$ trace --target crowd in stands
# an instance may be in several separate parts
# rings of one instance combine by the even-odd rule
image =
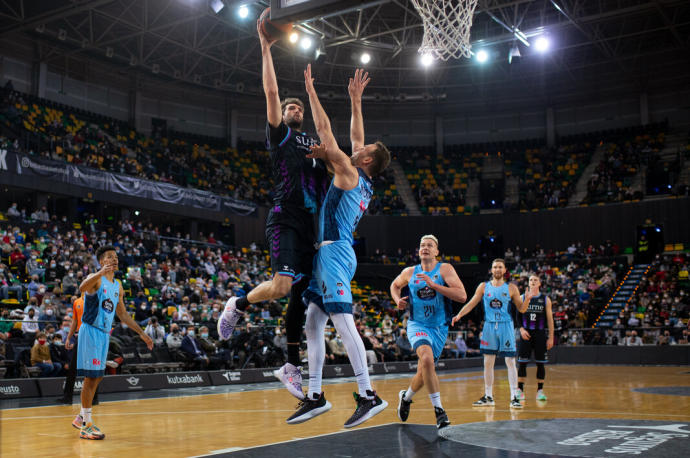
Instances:
[[[262,145],[240,145],[247,148],[240,150],[216,144],[198,143],[188,139],[190,135],[166,136],[158,129],[151,137],[143,135],[129,128],[125,123],[14,91],[4,90],[0,94],[0,123],[10,129],[14,138],[0,138],[6,149],[55,160],[177,185],[212,191],[216,193],[265,205],[270,201],[271,182],[267,173],[269,157]]]
[[[594,148],[592,140],[586,136],[575,136],[561,139],[561,146],[549,148],[544,146],[528,148],[522,151],[518,150],[508,150],[505,154],[506,175],[518,178],[519,182],[519,192],[518,209],[527,210],[558,207],[565,207],[574,192],[577,181],[591,158]]]
[[[690,308],[690,282],[688,275],[690,264],[686,256],[680,254],[657,255],[646,276],[640,283],[636,293],[620,313],[612,329],[586,333],[578,332],[569,333],[568,340],[573,344],[610,345],[663,345],[688,344]]]
[[[664,145],[666,123],[621,130],[609,135],[603,146],[604,150],[604,156],[598,164],[587,185],[587,195],[583,201],[584,203],[615,202],[643,198],[645,191],[642,186],[633,189],[633,177],[639,173],[641,167],[655,161]]]
[[[436,216],[445,215],[462,214],[466,212],[464,206],[469,179],[478,177],[480,171],[481,153],[470,154],[456,146],[449,146],[444,149],[444,154],[442,158],[422,148],[412,147],[395,147],[396,151],[421,211],[423,214]]]

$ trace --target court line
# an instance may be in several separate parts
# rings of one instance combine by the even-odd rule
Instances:
[[[492,411],[497,412],[505,412],[518,413],[523,412],[532,414],[533,413],[555,413],[572,414],[613,415],[653,416],[664,416],[673,417],[690,418],[690,415],[669,414],[663,413],[649,413],[627,412],[617,412],[600,410],[596,411],[585,411],[563,410],[545,410],[540,408],[534,409],[517,411],[514,409],[499,409],[488,407],[480,407],[476,408],[467,408],[461,409],[445,408],[446,412],[475,412],[479,413]]]

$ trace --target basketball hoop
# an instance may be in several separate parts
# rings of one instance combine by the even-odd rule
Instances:
[[[411,0],[423,20],[424,33],[422,45],[417,52],[424,54],[429,54],[446,62],[449,58],[471,57],[470,32],[474,13],[478,0]]]

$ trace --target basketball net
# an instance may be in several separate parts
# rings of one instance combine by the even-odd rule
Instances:
[[[446,61],[451,58],[471,57],[470,32],[474,13],[478,0],[411,0],[423,20],[424,33],[422,45],[417,52],[424,54],[429,54],[436,58]]]

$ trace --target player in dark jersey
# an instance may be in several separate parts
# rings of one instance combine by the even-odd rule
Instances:
[[[327,170],[322,160],[306,158],[311,146],[318,142],[302,131],[304,103],[297,98],[288,98],[281,102],[270,47],[274,42],[263,35],[257,22],[262,54],[263,86],[267,104],[266,144],[270,153],[274,186],[272,191],[273,201],[267,220],[266,235],[274,278],[259,285],[242,298],[232,297],[227,304],[225,310],[218,322],[218,332],[221,339],[229,339],[238,320],[250,304],[277,299],[291,295],[285,320],[287,338],[288,362],[274,373],[295,397],[302,400],[301,377],[299,350],[305,313],[301,297],[309,282],[315,250],[315,217],[326,193],[328,182]]]
[[[533,351],[537,370],[538,390],[536,400],[541,401],[547,401],[546,396],[543,391],[545,375],[545,364],[548,360],[547,351],[552,348],[554,339],[554,322],[552,312],[552,303],[549,297],[539,291],[541,284],[538,275],[530,275],[529,280],[529,288],[532,296],[524,313],[518,313],[518,321],[520,336],[518,352],[518,385],[520,398],[524,401],[524,384],[526,376],[526,368]],[[548,337],[546,332],[548,327]]]

